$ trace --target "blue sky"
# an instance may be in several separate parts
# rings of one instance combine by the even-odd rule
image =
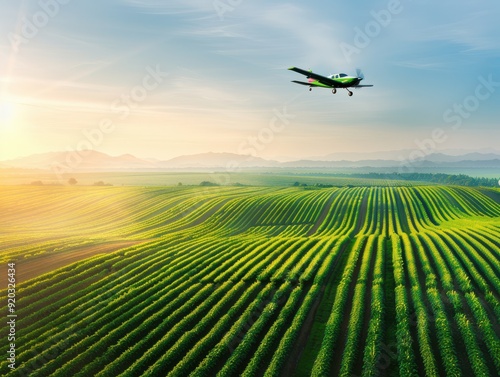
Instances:
[[[115,0],[105,1],[61,0],[16,1],[0,0],[0,160],[34,153],[91,148],[114,155],[129,153],[139,156],[166,159],[180,155],[207,152],[249,153],[264,158],[287,159],[326,155],[337,152],[365,152],[391,150],[452,149],[482,150],[499,149],[500,49],[500,4],[496,1],[448,1],[406,0],[341,2],[317,1],[310,3],[295,1],[203,0]],[[356,90],[351,98],[341,89],[334,95],[327,89],[312,90],[289,82],[303,77],[285,68],[297,66],[323,74],[343,72],[354,74],[357,67],[364,69],[365,83],[375,87]]]

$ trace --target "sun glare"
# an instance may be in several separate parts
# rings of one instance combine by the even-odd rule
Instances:
[[[15,106],[13,103],[6,101],[1,101],[0,104],[0,130],[4,131],[12,129],[14,123],[15,111]]]

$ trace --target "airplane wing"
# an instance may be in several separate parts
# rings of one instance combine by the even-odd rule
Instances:
[[[316,79],[319,82],[325,85],[332,86],[330,87],[335,87],[337,84],[337,82],[327,77],[308,71],[296,67],[292,67],[288,69],[304,75],[310,78]]]
[[[319,85],[315,82],[306,82],[294,80],[290,81],[298,84],[305,85],[311,87],[316,87],[321,86],[323,85]]]
[[[305,82],[293,80],[294,81],[290,81],[292,82],[303,85],[311,86],[311,83],[307,82]]]
[[[373,87],[373,85],[357,85],[352,87],[354,87],[354,88],[369,87]]]

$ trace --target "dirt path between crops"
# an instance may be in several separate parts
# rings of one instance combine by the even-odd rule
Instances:
[[[371,254],[370,265],[366,282],[365,289],[363,316],[363,322],[361,326],[357,356],[357,361],[354,363],[351,375],[361,376],[362,372],[365,347],[368,336],[368,332],[372,315],[372,295],[375,265],[377,258],[377,254],[383,252],[383,250],[378,250],[378,241],[376,237],[370,251]]]
[[[317,311],[323,299],[326,288],[331,282],[335,270],[344,253],[350,244],[349,242],[345,242],[334,261],[334,265],[321,288],[318,296],[314,302],[305,320],[298,337],[286,363],[284,370],[281,374],[283,376],[289,376],[294,375],[298,362],[304,349],[307,345],[315,319]],[[335,191],[325,204],[321,214],[313,227],[308,233],[307,236],[314,234],[325,219],[329,212],[335,198],[339,191]],[[367,210],[368,194],[365,192],[359,211],[360,211],[355,231],[353,237],[360,231],[366,219]],[[356,280],[359,273],[360,264],[355,272]],[[352,294],[354,289],[352,289]]]
[[[16,262],[16,282],[20,283],[52,271],[59,268],[64,267],[78,261],[100,254],[110,253],[128,247],[148,241],[146,240],[125,241],[115,241],[107,242],[97,245],[92,245],[79,247],[66,252],[50,253],[27,259]],[[186,226],[186,228],[198,225],[202,223],[229,201],[228,199],[222,201],[209,210],[196,220]],[[6,287],[7,283],[6,274],[3,274],[1,285]],[[186,215],[184,213],[178,216],[181,217]],[[190,209],[188,212],[194,211],[194,209]]]
[[[175,228],[175,223],[172,228],[168,228],[160,233],[159,232],[156,236],[164,235],[170,233],[178,232],[179,231],[188,229],[199,225],[203,223],[217,212],[226,204],[231,200],[235,198],[226,198],[215,205],[208,210],[199,217],[187,224],[181,225]],[[208,200],[196,204],[184,212],[170,219],[165,221],[162,225],[163,226],[172,224],[178,221],[187,216],[193,212],[198,209],[210,199],[206,199]]]
[[[202,224],[217,212],[226,204],[231,200],[234,198],[228,198],[223,200],[215,205],[201,216],[190,223],[187,227],[193,227]]]
[[[419,347],[419,337],[417,325],[417,310],[414,298],[412,292],[412,285],[410,277],[409,264],[410,260],[402,266],[404,271],[406,292],[408,306],[409,326],[410,336],[412,340],[412,348],[417,371],[419,376],[425,376],[425,368],[423,359]],[[425,285],[425,275],[421,276],[420,270],[423,274],[422,266],[420,264],[420,259],[418,255],[413,255],[413,261],[421,291]],[[410,251],[404,242],[402,242],[401,245],[403,260],[407,261],[407,254],[413,254],[412,249],[413,247],[410,243]],[[421,278],[423,278],[423,286],[422,283]]]
[[[359,209],[359,213],[357,222],[356,227],[354,232],[354,236],[355,236],[360,232],[363,227],[366,220],[367,210],[368,197],[369,195],[368,191],[363,192],[363,198]]]
[[[486,189],[479,189],[478,191],[495,201],[496,203],[500,204],[500,192],[494,190]]]
[[[316,316],[317,311],[324,297],[324,294],[327,286],[332,283],[331,281],[336,270],[339,262],[341,260],[344,253],[350,244],[347,240],[342,246],[337,255],[334,259],[332,267],[322,286],[318,295],[310,309],[308,314],[302,326],[298,337],[289,355],[288,360],[285,364],[284,370],[282,371],[281,376],[289,377],[294,375],[296,370],[297,364],[300,359],[302,352],[305,348],[308,342]]]
[[[338,376],[342,366],[343,351],[345,348],[347,342],[349,331],[349,327],[354,301],[353,303],[354,294],[361,268],[364,253],[368,251],[365,249],[367,238],[363,242],[363,246],[358,257],[355,268],[354,268],[348,290],[347,299],[343,312],[346,314],[343,318],[337,340],[336,339],[335,347],[342,351],[342,352],[334,352],[333,358],[331,362],[332,376]]]
[[[311,235],[315,234],[318,229],[323,222],[330,211],[331,208],[334,200],[338,194],[340,190],[336,190],[336,191],[332,193],[330,197],[325,204],[321,213],[319,217],[313,227],[308,231],[307,236],[311,236]]]
[[[403,232],[408,233],[410,233],[409,222],[410,221],[412,221],[412,224],[415,226],[409,212],[407,213],[399,192],[395,189],[394,195],[396,202],[397,212],[393,215],[399,217],[399,222]],[[394,224],[396,224],[397,219],[394,219]]]
[[[115,241],[97,245],[85,246],[65,252],[45,254],[38,257],[30,258],[26,260],[22,260],[16,263],[16,282],[20,283],[36,277],[43,274],[68,265],[75,262],[100,254],[108,253],[144,242],[145,241]]]

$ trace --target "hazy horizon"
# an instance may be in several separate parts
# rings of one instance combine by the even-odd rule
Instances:
[[[96,152],[111,157],[119,157],[130,156],[144,160],[152,160],[165,161],[178,158],[196,156],[201,156],[210,154],[219,155],[237,155],[243,157],[262,159],[270,161],[289,162],[300,160],[310,160],[333,159],[332,161],[339,161],[342,159],[353,161],[357,161],[367,159],[377,159],[398,160],[398,157],[414,152],[416,149],[385,150],[366,152],[336,152],[323,155],[296,156],[280,156],[276,158],[269,158],[247,154],[240,154],[228,151],[220,151],[222,152],[208,150],[203,152],[188,154],[181,154],[165,159],[143,155],[138,155],[126,152],[113,154],[97,149],[92,150],[74,151],[70,150],[64,151],[51,151],[36,153],[15,157],[11,159],[0,160],[2,162],[15,161],[38,156],[54,154],[66,153],[70,155],[80,156],[84,159],[91,152]],[[450,149],[438,150],[432,153],[426,149],[423,158],[429,158],[436,154],[453,157],[458,157],[473,154],[484,155],[486,156],[491,154],[500,155],[500,149],[490,148],[485,148],[481,149]]]
[[[0,19],[0,160],[53,151],[69,151],[90,148],[112,155],[130,154],[144,158],[170,159],[177,156],[209,152],[248,154],[266,159],[297,159],[339,153],[362,153],[401,150],[425,154],[430,151],[498,149],[500,137],[498,99],[500,84],[498,25],[500,4],[483,1],[465,4],[448,1],[430,5],[428,1],[376,1],[365,7],[349,4],[338,6],[325,1],[307,4],[296,1],[263,2],[189,1],[120,0],[102,3],[51,0],[2,3]],[[304,78],[286,69],[292,65],[326,75],[343,72],[353,75],[358,67],[363,69],[366,83],[375,87],[355,90],[352,98],[342,89],[334,95],[328,90],[318,88],[311,91],[290,81]]]

